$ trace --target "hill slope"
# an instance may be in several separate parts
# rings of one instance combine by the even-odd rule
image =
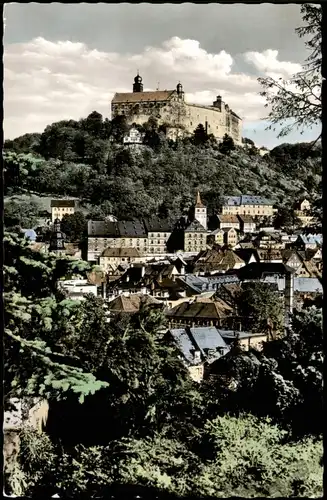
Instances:
[[[151,130],[152,141],[147,142],[153,146],[143,146],[137,151],[129,149],[120,144],[122,132],[121,124],[116,125],[116,129],[99,115],[93,113],[91,119],[56,123],[46,128],[43,134],[28,134],[5,144],[5,169],[6,195],[11,195],[30,190],[43,196],[76,196],[86,205],[96,207],[92,212],[101,216],[111,213],[121,219],[128,218],[148,217],[156,213],[161,217],[174,217],[186,211],[194,201],[195,192],[199,190],[210,214],[218,209],[222,196],[245,194],[262,195],[274,199],[276,204],[288,206],[301,197],[316,198],[320,196],[322,167],[321,162],[321,148],[307,151],[307,144],[281,145],[262,158],[255,149],[238,147],[229,154],[222,154],[217,144],[211,141],[203,145],[196,146],[189,141],[183,141],[177,144],[167,141],[162,133]]]

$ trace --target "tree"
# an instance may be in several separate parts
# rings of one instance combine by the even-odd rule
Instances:
[[[315,496],[321,492],[322,482],[322,468],[321,464],[322,450],[322,442],[317,443],[310,439],[296,443],[291,443],[286,440],[287,433],[268,419],[258,419],[248,415],[242,415],[237,418],[226,416],[221,416],[207,422],[204,429],[203,443],[206,448],[205,453],[211,458],[204,467],[197,478],[197,486],[202,493],[216,496],[233,497],[242,497],[269,496],[288,497],[293,495],[304,496]]]
[[[4,341],[5,361],[5,377],[4,386],[5,402],[12,397],[28,398],[44,397],[49,400],[66,398],[71,393],[78,396],[81,403],[87,394],[93,393],[107,384],[97,380],[92,374],[84,371],[80,361],[69,354],[63,355],[56,345],[57,337],[74,328],[74,319],[80,303],[69,300],[56,288],[57,280],[63,276],[83,274],[90,267],[87,263],[67,258],[57,259],[53,256],[32,251],[26,241],[19,239],[17,235],[5,233],[4,242],[5,258],[4,265],[5,337]]]
[[[13,152],[8,150],[4,152],[4,177],[5,195],[12,194],[26,189],[24,188],[30,189],[32,185],[36,185],[30,180],[36,176],[38,171],[44,164],[44,160],[38,158],[31,153],[26,154]]]
[[[112,441],[105,446],[86,447],[80,444],[73,449],[58,448],[45,436],[29,430],[23,432],[18,468],[20,481],[23,485],[16,493],[28,496],[49,496],[55,492],[61,496],[85,498],[102,497],[127,498],[138,496],[142,498],[183,498],[203,497],[208,498],[233,497],[249,498],[256,497],[285,497],[296,496],[313,498],[321,496],[323,488],[322,440],[307,439],[297,442],[291,442],[287,433],[268,419],[259,419],[249,415],[242,415],[237,418],[221,416],[204,421],[196,439],[192,443],[170,438],[159,432],[153,437],[136,438],[130,437]]]
[[[229,155],[231,151],[235,149],[235,147],[233,139],[227,134],[225,134],[222,142],[219,146],[219,151],[224,154],[227,155]]]
[[[296,226],[301,228],[302,223],[300,219],[294,215],[294,210],[291,208],[280,206],[277,213],[274,218],[273,223],[275,228],[278,229],[282,228],[289,229],[293,228],[292,229]]]
[[[116,115],[111,121],[111,129],[110,134],[113,139],[116,143],[122,143],[123,141],[124,136],[128,131],[129,128],[127,122],[126,117],[123,115]]]
[[[193,144],[197,146],[200,145],[204,145],[208,140],[208,135],[203,125],[203,124],[200,123],[195,129],[193,133],[193,137],[192,140]]]
[[[111,202],[107,200],[103,201],[100,206],[92,206],[86,218],[89,220],[102,220],[106,217],[112,215],[113,211],[113,206]]]
[[[280,333],[283,331],[284,315],[284,311],[283,302],[278,293],[270,288],[270,285],[262,282],[243,283],[242,290],[237,298],[238,313],[243,319],[244,327],[256,332],[268,330],[267,329],[269,325],[275,333]]]
[[[242,143],[248,145],[255,146],[255,145],[254,141],[246,137],[242,137]]]
[[[295,128],[302,130],[313,125],[321,123],[322,104],[321,97],[321,87],[322,79],[320,70],[321,62],[321,40],[322,10],[320,5],[304,4],[301,7],[301,11],[305,25],[296,29],[296,31],[300,37],[310,37],[305,43],[306,47],[311,51],[302,70],[287,81],[281,79],[277,80],[271,77],[257,79],[263,88],[261,95],[266,98],[267,102],[266,107],[270,106],[271,110],[267,118],[272,125],[267,128],[271,129],[275,124],[281,124],[282,128],[278,135],[280,137],[287,135]]]
[[[61,229],[68,239],[73,242],[81,241],[85,235],[86,230],[87,228],[86,219],[83,212],[77,211],[72,214],[65,214],[61,221]]]
[[[4,149],[11,150],[19,154],[23,153],[27,154],[32,152],[36,153],[38,145],[40,140],[41,134],[39,133],[27,133],[13,140],[5,140],[4,145]]]
[[[208,402],[208,414],[214,412],[230,412],[237,416],[242,412],[249,412],[258,416],[269,416],[284,427],[288,427],[295,439],[301,436],[310,434],[319,436],[322,431],[322,369],[323,365],[322,332],[322,317],[321,310],[312,307],[301,311],[295,311],[293,318],[292,327],[285,335],[264,344],[261,352],[253,349],[248,352],[235,348],[211,365],[203,389],[206,394]],[[314,409],[316,416],[315,420],[309,417]],[[214,382],[210,382],[211,375],[215,375]]]
[[[38,218],[40,214],[40,205],[33,201],[13,201],[15,200],[5,203],[4,218],[4,224],[7,230],[16,226],[27,229],[30,228],[34,228],[37,223]]]
[[[82,121],[82,126],[85,131],[90,135],[97,138],[101,138],[103,133],[103,116],[99,113],[96,111],[91,112],[86,119]]]

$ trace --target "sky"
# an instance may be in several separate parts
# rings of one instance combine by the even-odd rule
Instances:
[[[308,54],[303,41],[295,34],[295,28],[302,25],[300,6],[295,4],[280,5],[267,3],[254,5],[238,4],[157,4],[109,4],[12,3],[4,5],[4,139],[12,139],[29,132],[42,132],[47,125],[65,119],[80,119],[95,110],[110,119],[110,103],[115,92],[130,92],[137,69],[143,78],[144,90],[173,89],[181,81],[187,102],[211,105],[218,93],[243,120],[243,137],[251,138],[257,145],[271,148],[283,142],[313,141],[319,134],[318,128],[290,134],[287,138],[277,139],[277,132],[265,130],[269,123],[264,120],[267,115],[257,78],[263,76],[288,78],[299,70]]]

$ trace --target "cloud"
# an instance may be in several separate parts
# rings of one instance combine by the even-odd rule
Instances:
[[[290,78],[293,74],[297,73],[302,70],[302,65],[295,63],[282,61],[278,61],[278,50],[268,49],[262,52],[249,52],[245,53],[245,60],[250,63],[260,72],[267,76],[272,76],[270,77],[276,78],[280,77],[286,79]]]
[[[28,132],[42,132],[47,125],[63,119],[78,119],[86,116],[95,109],[106,117],[110,117],[110,103],[115,91],[132,91],[133,78],[138,68],[143,78],[145,90],[154,90],[159,85],[160,89],[174,89],[179,80],[183,83],[187,101],[202,104],[211,104],[217,94],[221,94],[223,98],[236,113],[250,121],[258,120],[265,115],[264,100],[258,94],[260,88],[257,80],[257,76],[235,71],[233,57],[224,50],[217,53],[211,53],[203,49],[198,40],[184,39],[175,36],[157,46],[149,46],[136,54],[99,51],[80,42],[64,41],[53,42],[40,37],[25,43],[10,44],[5,47],[4,58],[4,67],[5,115],[4,126],[6,138],[13,138]],[[294,72],[298,65],[293,63],[278,61],[278,52],[269,49],[262,52],[247,52],[243,56],[247,63],[251,64],[260,72]]]

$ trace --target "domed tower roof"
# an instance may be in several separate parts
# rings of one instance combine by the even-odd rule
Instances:
[[[140,76],[138,71],[137,70],[137,74],[134,79],[133,90],[133,92],[143,92],[143,88],[142,77]]]

